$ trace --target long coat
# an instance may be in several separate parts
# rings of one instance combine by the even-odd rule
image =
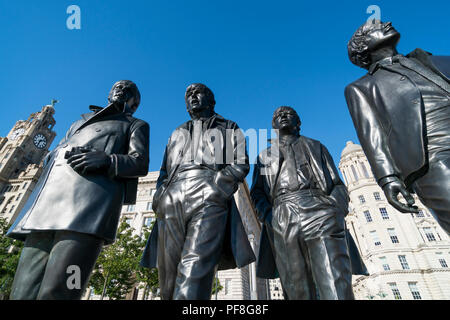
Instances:
[[[292,143],[295,157],[301,152],[304,152],[314,178],[323,194],[333,199],[336,205],[341,212],[343,218],[348,212],[348,205],[349,199],[346,187],[342,182],[339,176],[331,156],[325,146],[318,141],[301,135],[297,140]],[[279,145],[275,140],[270,147],[266,149],[258,156],[253,175],[253,180],[250,193],[258,214],[261,221],[265,221],[265,217],[272,214],[273,200],[273,193],[279,172],[280,166],[280,162]],[[275,278],[279,276],[275,264],[272,245],[273,243],[273,235],[270,230],[264,223],[261,235],[257,269],[257,275],[262,278]],[[367,270],[359,254],[359,252],[351,235],[346,228],[346,236],[353,274],[367,274]]]
[[[424,115],[424,103],[420,92],[416,85],[406,75],[390,69],[378,68],[378,64],[373,64],[366,75],[347,86],[345,90],[345,95],[350,113],[360,142],[378,182],[384,177],[391,175],[395,175],[402,179],[408,187],[427,171],[428,162],[426,144],[426,129]],[[416,49],[399,62],[404,68],[415,71],[448,92],[450,92],[450,57],[436,57],[420,49]]]
[[[243,181],[249,170],[248,158],[245,145],[245,140],[237,124],[230,120],[226,120],[221,116],[216,114],[203,123],[203,130],[218,129],[224,139],[218,139],[204,134],[202,144],[206,149],[213,150],[213,155],[217,155],[218,151],[211,142],[212,140],[219,141],[223,157],[222,161],[206,161],[209,168],[217,172],[215,180],[215,184],[227,195],[231,195],[238,189],[238,183]],[[228,219],[222,255],[219,264],[219,270],[229,269],[237,267],[242,267],[256,260],[243,225],[237,206],[233,197],[228,203]],[[153,201],[153,208],[157,214],[158,201],[176,175],[181,159],[190,146],[190,138],[193,128],[192,119],[177,128],[172,134],[166,147]],[[141,265],[150,268],[155,268],[157,264],[157,250],[158,228],[155,223],[141,259]],[[228,154],[233,156],[232,163],[227,162],[227,149],[233,152]],[[233,130],[235,136],[227,135],[227,130]],[[208,157],[208,153],[203,153],[203,158]]]
[[[83,114],[81,119],[72,124],[65,137],[47,157],[43,172],[27,202],[16,220],[8,232],[8,236],[22,240],[32,231],[63,230],[91,234],[104,239],[106,244],[114,242],[120,216],[121,208],[124,203],[134,203],[136,198],[137,178],[148,174],[149,152],[149,125],[144,121],[132,117],[130,113],[122,112],[117,114],[112,107],[103,108],[91,106],[92,113]],[[90,147],[95,150],[104,151],[107,155],[111,155],[112,162],[107,173],[91,173],[82,175],[73,170],[64,158],[65,152],[79,146]]]

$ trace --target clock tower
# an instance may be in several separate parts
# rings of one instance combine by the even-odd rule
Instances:
[[[0,216],[10,220],[18,214],[26,201],[42,171],[41,163],[43,159],[47,154],[50,146],[57,134],[52,130],[56,122],[53,117],[55,110],[52,104],[43,107],[41,111],[31,114],[27,120],[18,120],[6,137],[0,137]]]

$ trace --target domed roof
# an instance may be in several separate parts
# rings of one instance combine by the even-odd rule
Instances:
[[[355,144],[351,141],[347,141],[346,145],[341,154],[341,158],[352,153],[356,152],[363,151],[361,146],[357,144]]]

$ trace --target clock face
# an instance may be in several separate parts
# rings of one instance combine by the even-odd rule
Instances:
[[[19,128],[14,131],[13,132],[10,137],[11,140],[15,140],[26,131],[25,130],[24,128]]]
[[[46,146],[47,142],[47,140],[45,136],[41,134],[38,134],[34,136],[33,141],[34,144],[37,148],[42,149]]]

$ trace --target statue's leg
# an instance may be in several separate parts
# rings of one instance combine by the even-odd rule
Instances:
[[[321,300],[353,300],[354,298],[352,287],[352,276],[350,259],[347,246],[342,215],[338,213],[332,214],[333,209],[329,209],[331,214],[320,212],[315,213],[322,218],[316,221],[321,224],[316,236],[311,237],[306,241],[310,254],[311,267],[317,289]]]
[[[21,254],[15,275],[10,296],[10,300],[32,300],[36,299],[39,291],[44,274],[50,251],[53,244],[53,232],[33,232],[27,236]]]
[[[160,291],[162,300],[171,300],[173,296],[178,265],[180,261],[185,238],[185,230],[184,207],[183,203],[184,199],[183,187],[183,183],[181,181],[173,183],[165,193],[158,206],[158,255],[157,260]]]
[[[104,240],[88,234],[66,231],[56,231],[54,244],[49,257],[44,276],[37,298],[39,300],[74,300],[81,299],[83,293],[86,288],[88,281],[104,242]]]
[[[187,227],[185,240],[180,262],[178,266],[178,270],[173,298],[179,300],[210,300],[213,282],[218,263],[221,256],[227,221],[228,211],[226,199],[212,186],[210,178],[194,179],[186,183],[185,202],[185,212],[187,221]]]
[[[427,206],[442,228],[450,235],[450,153],[445,153],[449,156],[437,158],[436,161],[431,160],[428,172],[422,177],[415,181],[413,188],[419,198],[424,205]]]
[[[300,220],[299,211],[295,203],[289,201],[285,201],[280,204],[275,206],[272,218],[272,224],[274,239],[274,257],[280,279],[286,298],[290,300],[311,300],[315,299],[315,290],[311,272],[309,265],[309,254],[307,248],[301,239],[300,232]]]

